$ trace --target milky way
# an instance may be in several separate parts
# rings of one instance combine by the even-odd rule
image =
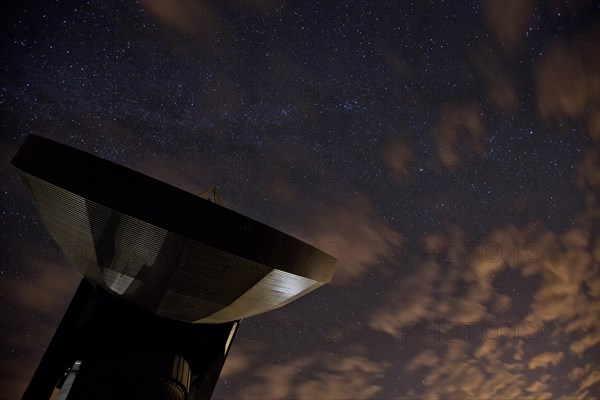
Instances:
[[[25,2],[2,7],[1,108],[2,215],[0,398],[19,399],[81,278],[46,233],[16,170],[8,163],[27,134],[41,135],[77,147],[196,193],[217,184],[226,206],[297,237],[334,255],[339,260],[332,283],[285,308],[243,321],[213,396],[218,399],[357,398],[437,399],[600,398],[600,163],[600,9],[597,2],[583,0],[450,2],[269,1],[177,2],[149,0],[116,2]]]

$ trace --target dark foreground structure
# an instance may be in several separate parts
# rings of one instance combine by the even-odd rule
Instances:
[[[33,196],[38,213],[51,236],[84,277],[24,395],[23,399],[48,399],[56,387],[62,388],[58,399],[210,399],[240,320],[284,305],[331,281],[336,259],[297,239],[212,202],[101,158],[38,136],[29,135],[11,163],[20,170]]]

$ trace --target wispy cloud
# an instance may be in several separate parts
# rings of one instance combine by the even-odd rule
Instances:
[[[506,56],[513,57],[523,45],[525,41],[525,32],[536,25],[536,20],[534,16],[538,2],[532,1],[508,0],[486,0],[481,2],[481,7],[480,14],[483,20],[486,25],[494,35],[502,48]]]
[[[254,382],[249,385],[245,385],[243,391],[239,393],[239,399],[281,399],[285,398],[324,399],[342,399],[346,398],[363,399],[376,397],[382,389],[381,381],[390,365],[386,362],[379,362],[361,354],[339,354],[324,352],[317,352],[293,359],[287,359],[281,363],[253,365],[252,370],[255,377]],[[225,370],[225,375],[228,379],[232,376],[229,371]]]
[[[562,352],[547,352],[540,354],[531,359],[528,365],[529,369],[544,368],[550,365],[555,365],[559,363],[563,359],[564,355]]]
[[[565,121],[573,122],[577,119],[582,119],[587,122],[587,128],[589,135],[596,138],[600,137],[600,71],[597,67],[600,63],[600,54],[595,50],[600,38],[600,30],[594,29],[570,41],[558,41],[549,46],[535,71],[535,75],[538,89],[537,94],[537,102],[539,111],[542,117],[548,121]]]
[[[8,354],[0,362],[1,377],[0,387],[4,388],[2,395],[8,398],[20,398],[36,368],[37,364],[54,333],[62,314],[68,305],[82,276],[71,266],[51,260],[39,249],[29,248],[28,256],[20,261],[25,273],[19,277],[7,276],[0,280],[1,306],[3,313],[10,311],[14,315],[19,315],[23,317],[5,321],[0,332],[0,340],[3,354]],[[7,303],[6,299],[11,299],[10,307]]]
[[[317,213],[309,223],[309,229],[305,232],[297,235],[310,243],[328,252],[338,259],[334,275],[333,282],[339,284],[348,284],[356,282],[371,270],[378,274],[386,273],[383,261],[389,261],[393,259],[395,250],[400,246],[402,235],[380,218],[367,198],[359,197],[353,200],[338,204],[334,207],[328,207]]]
[[[433,134],[440,163],[447,168],[451,170],[455,169],[461,162],[461,155],[458,150],[463,143],[477,154],[483,154],[484,150],[484,141],[486,134],[486,129],[483,120],[481,111],[475,105],[448,105],[443,110]]]

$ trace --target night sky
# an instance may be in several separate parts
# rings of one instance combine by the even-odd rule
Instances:
[[[106,158],[194,193],[217,184],[225,206],[295,236],[334,255],[339,259],[332,282],[286,307],[243,321],[214,394],[214,399],[600,399],[600,52],[600,2],[562,0],[457,2],[263,1],[182,2],[150,1],[22,2],[2,6],[0,113],[1,204],[0,327],[0,399],[19,399],[81,278],[40,224],[29,193],[10,161],[27,134],[41,135]]]

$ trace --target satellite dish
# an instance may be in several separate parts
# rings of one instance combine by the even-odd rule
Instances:
[[[86,400],[145,398],[198,400],[210,398],[239,325],[239,320],[285,305],[330,281],[336,260],[320,250],[277,230],[223,207],[215,186],[198,196],[104,159],[42,137],[29,135],[11,162],[20,170],[31,192],[39,214],[50,235],[84,277],[42,358],[23,396],[25,400],[48,398],[56,388],[60,388],[59,399]],[[212,200],[203,199],[211,193]]]
[[[328,254],[293,237],[222,206],[216,188],[211,189],[215,203],[120,165],[74,148],[39,136],[29,135],[12,161],[19,170],[32,193],[36,207],[47,230],[64,253],[87,280],[106,289],[114,295],[144,307],[159,316],[192,323],[215,324],[239,320],[280,307],[310,292],[331,280],[336,259]]]

